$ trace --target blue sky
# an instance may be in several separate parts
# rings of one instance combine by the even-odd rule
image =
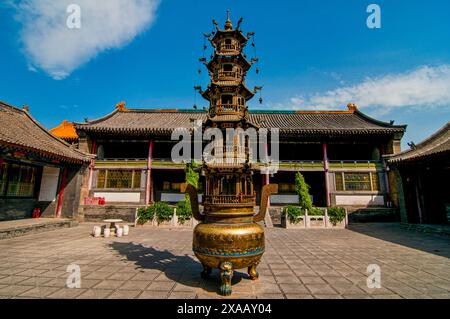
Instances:
[[[344,109],[348,102],[355,102],[363,112],[382,120],[409,125],[403,144],[412,140],[417,143],[445,124],[450,118],[450,2],[445,0],[423,1],[379,0],[289,1],[249,1],[115,0],[104,1],[84,0],[4,0],[0,6],[0,73],[0,100],[19,106],[29,104],[31,113],[49,129],[64,120],[78,121],[100,117],[112,111],[116,103],[124,99],[130,108],[190,108],[195,103],[193,85],[208,85],[205,69],[200,76],[198,58],[202,56],[203,34],[212,30],[212,18],[223,24],[229,8],[234,22],[244,16],[243,31],[254,31],[261,73],[250,72],[248,86],[262,85],[264,102],[261,106],[256,99],[249,106],[254,109]],[[78,30],[66,28],[66,6],[71,3],[80,4],[82,28]],[[371,2],[381,7],[381,29],[369,29],[365,23],[369,14],[365,10]],[[207,103],[197,96],[197,104],[201,107]],[[246,52],[250,58],[254,54],[250,46]]]

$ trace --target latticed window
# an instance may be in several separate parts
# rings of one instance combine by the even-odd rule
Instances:
[[[345,185],[345,189],[351,191],[370,191],[371,189],[370,173],[345,173],[344,175]]]
[[[344,190],[343,173],[339,172],[335,173],[335,186],[337,191],[342,191]]]
[[[371,172],[372,182],[372,190],[377,191],[381,190],[380,189],[380,183],[379,179],[380,177],[378,173]]]
[[[380,189],[379,174],[374,172],[370,173],[356,172],[335,172],[335,187],[337,191],[379,191]]]
[[[99,170],[97,177],[97,188],[116,189],[136,189],[140,188],[141,182],[141,170]]]
[[[33,197],[35,192],[36,177],[38,169],[36,167],[23,165],[13,164],[5,164],[5,163],[1,165],[0,174],[0,185],[1,195],[9,197]]]
[[[140,171],[134,171],[133,174],[134,174],[133,177],[133,188],[140,188],[141,184],[141,173],[143,173],[139,170]]]
[[[100,170],[98,171],[97,182],[97,188],[105,188],[106,174],[106,170]]]

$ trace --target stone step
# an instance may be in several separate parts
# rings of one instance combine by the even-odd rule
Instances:
[[[358,208],[353,207],[347,208],[349,215],[349,222],[352,223],[378,222],[395,222],[399,221],[399,216],[398,209],[394,208],[378,207],[374,207]]]
[[[64,228],[74,227],[78,225],[77,221],[67,219],[45,218],[40,218],[36,219],[24,219],[20,220],[4,221],[0,223],[0,240],[5,239],[22,236],[30,234],[38,233]]]
[[[274,226],[281,225],[281,217],[282,207],[270,207],[269,210],[269,214],[271,218],[272,222]]]

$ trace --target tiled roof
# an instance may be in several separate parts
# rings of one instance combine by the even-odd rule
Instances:
[[[19,150],[30,151],[41,156],[53,159],[57,159],[69,163],[80,163],[90,161],[90,156],[76,149],[72,148],[69,144],[53,135],[34,119],[26,110],[22,110],[2,102],[0,102],[0,147],[5,147],[14,148]]]
[[[437,155],[450,154],[450,121],[446,125],[428,138],[420,143],[416,145],[411,149],[402,152],[397,154],[389,159],[389,163],[394,163],[410,161],[426,159],[427,158],[433,158]]]
[[[60,124],[60,125],[50,130],[51,133],[56,136],[62,139],[67,140],[69,141],[78,139],[78,136],[76,132],[74,124],[65,120]]]
[[[275,111],[271,112],[265,111],[251,111],[249,117],[250,122],[260,127],[279,128],[281,135],[304,135],[325,134],[329,135],[338,134],[385,134],[404,133],[407,126],[393,125],[375,120],[350,107],[348,111]],[[170,110],[138,109],[116,109],[115,111],[102,118],[84,123],[75,123],[76,129],[88,132],[118,133],[123,134],[147,134],[170,135],[173,129],[180,127],[190,128],[192,120],[197,119],[204,121],[207,117],[205,111]]]

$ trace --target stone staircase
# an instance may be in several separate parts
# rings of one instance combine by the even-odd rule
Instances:
[[[272,206],[269,209],[269,214],[272,221],[273,226],[276,227],[281,227],[282,223],[281,221],[281,217],[282,207]]]
[[[398,209],[394,208],[378,207],[367,207],[363,208],[353,207],[347,207],[349,215],[349,223],[354,223],[377,222],[399,222],[399,216]]]
[[[74,227],[78,225],[77,221],[67,219],[47,218],[39,218],[37,219],[24,219],[20,220],[4,221],[0,223],[0,240],[10,238],[22,236],[37,233],[49,231],[57,229],[64,228]]]

